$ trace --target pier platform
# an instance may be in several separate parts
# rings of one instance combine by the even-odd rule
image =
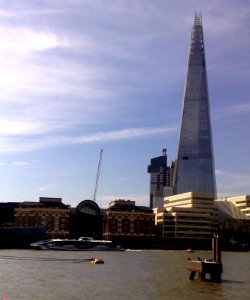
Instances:
[[[212,244],[213,258],[211,259],[204,259],[198,258],[198,260],[193,260],[189,259],[187,263],[187,267],[189,271],[191,271],[189,278],[190,280],[194,280],[196,273],[200,274],[199,275],[199,279],[203,282],[206,278],[206,274],[210,274],[210,281],[217,282],[221,282],[221,275],[223,271],[223,268],[221,260],[221,249],[220,245],[219,236],[215,234],[212,240]]]
[[[200,274],[199,275],[199,279],[203,282],[206,278],[206,274],[209,274],[210,276],[210,280],[214,282],[221,282],[221,275],[223,271],[222,264],[223,263],[220,263],[212,261],[202,261],[196,260],[198,261],[191,260],[193,261],[188,261],[188,270],[192,272],[191,273],[189,277],[190,280],[194,280],[196,273]]]

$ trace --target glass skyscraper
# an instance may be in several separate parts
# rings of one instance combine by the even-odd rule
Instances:
[[[150,208],[160,207],[163,206],[164,187],[168,186],[169,184],[170,168],[167,167],[167,158],[166,149],[162,149],[162,155],[158,157],[152,158],[151,161],[150,165],[148,167],[148,172],[150,175]]]
[[[195,14],[195,18],[191,36],[190,48],[187,73],[184,93],[181,124],[177,158],[175,165],[175,172],[173,186],[173,194],[179,194],[189,192],[205,192],[212,193],[216,198],[216,187],[214,167],[211,127],[208,92],[207,81],[204,43],[203,34],[202,19],[200,14]]]

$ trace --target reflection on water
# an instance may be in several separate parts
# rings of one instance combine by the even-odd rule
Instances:
[[[118,252],[81,252],[18,250],[0,250],[0,268],[1,272],[0,289],[0,296],[5,295],[8,300],[29,299],[48,299],[52,300],[63,299],[79,300],[86,299],[114,300],[121,299],[169,299],[188,299],[192,300],[205,299],[248,299],[250,291],[250,270],[249,266],[250,252],[244,253],[222,252],[222,258],[223,266],[222,283],[214,283],[207,281],[202,282],[198,280],[190,281],[186,263],[188,256],[192,258],[203,257],[209,257],[210,253],[206,252],[196,252],[188,255],[185,251],[153,251],[149,250]],[[93,265],[88,260],[93,257],[100,257],[106,262],[102,265]]]

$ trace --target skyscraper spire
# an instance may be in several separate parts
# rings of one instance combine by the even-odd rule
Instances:
[[[214,167],[211,127],[207,81],[204,44],[203,34],[202,19],[201,14],[195,13],[194,24],[192,30],[186,80],[184,92],[182,116],[177,159],[175,167],[174,190],[174,194],[178,194],[191,191],[198,192],[207,192],[212,193],[216,198],[216,187]]]
[[[198,15],[197,11],[195,14],[194,25],[197,25],[202,26],[202,16],[200,12]]]

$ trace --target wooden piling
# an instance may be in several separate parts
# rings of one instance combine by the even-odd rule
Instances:
[[[191,271],[189,278],[190,280],[194,280],[196,272],[197,273],[199,274],[199,279],[204,282],[207,272],[210,276],[210,281],[217,282],[221,282],[221,275],[223,271],[221,260],[221,247],[219,237],[218,235],[214,235],[213,239],[212,240],[212,245],[213,259],[197,260],[189,260],[188,263],[188,270]]]

